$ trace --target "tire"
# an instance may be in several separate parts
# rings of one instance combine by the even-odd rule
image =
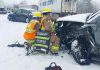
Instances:
[[[13,21],[12,20],[9,16],[8,19],[9,21]]]
[[[30,19],[29,21],[29,18],[26,18],[25,21],[27,23],[29,23]]]
[[[88,54],[84,52],[82,52],[82,49],[83,45],[78,43],[78,40],[74,40],[71,45],[71,52],[73,57],[78,64],[83,65],[89,65],[90,63],[90,59],[89,59],[86,57]],[[85,53],[85,57],[84,55]]]

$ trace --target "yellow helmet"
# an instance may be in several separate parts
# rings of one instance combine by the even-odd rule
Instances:
[[[52,12],[52,9],[48,8],[43,8],[42,11],[42,13]]]
[[[42,17],[42,13],[40,12],[35,12],[33,16],[34,17]]]

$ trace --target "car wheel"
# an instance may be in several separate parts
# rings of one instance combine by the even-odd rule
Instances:
[[[25,20],[26,23],[29,23],[29,19],[27,17]]]
[[[9,16],[8,19],[9,21],[13,21],[12,20]]]
[[[82,43],[81,46],[78,42],[78,40],[74,40],[71,45],[71,52],[73,56],[73,57],[78,64],[83,65],[89,65],[90,64],[90,60],[88,58],[84,58],[87,56],[84,57],[84,53],[86,56],[87,53],[82,52],[81,48],[82,50]]]
[[[10,17],[9,21],[13,21]]]

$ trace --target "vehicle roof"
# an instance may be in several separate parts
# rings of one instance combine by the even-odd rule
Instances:
[[[67,21],[80,22],[85,23],[87,18],[91,13],[84,13],[86,14],[81,14],[71,15],[63,17],[58,18],[57,21]]]
[[[37,11],[35,9],[25,8],[19,8],[22,9],[32,11]]]
[[[38,11],[34,10],[36,9],[29,9],[25,8],[21,8],[17,10],[24,10],[29,11],[33,14]]]

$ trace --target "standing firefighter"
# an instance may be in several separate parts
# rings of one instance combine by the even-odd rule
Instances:
[[[59,49],[59,45],[60,39],[56,36],[55,31],[55,26],[54,21],[50,15],[52,11],[50,8],[44,8],[42,11],[43,16],[40,22],[42,26],[42,30],[44,30],[48,31],[51,35],[51,39],[52,45],[50,49],[52,53],[57,53]]]
[[[37,12],[36,12],[33,17],[33,21],[32,19],[30,22],[26,27],[26,29],[23,36],[24,38],[27,42],[25,42],[26,49],[27,51],[26,55],[30,54],[31,45],[33,48],[34,46],[34,39],[35,41],[37,31],[40,29],[40,25],[41,26],[39,21],[37,20],[40,20],[41,16],[42,17],[41,13]]]

